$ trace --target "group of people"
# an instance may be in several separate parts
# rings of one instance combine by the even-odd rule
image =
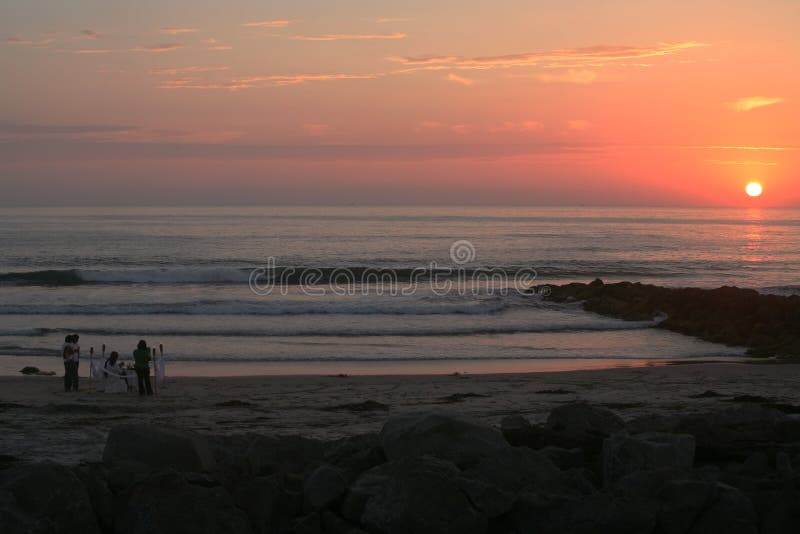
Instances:
[[[78,391],[78,371],[80,359],[79,335],[73,334],[66,336],[62,349],[65,370],[64,379],[65,391]],[[137,375],[138,389],[140,395],[152,395],[153,391],[150,376],[151,349],[147,345],[146,340],[140,340],[133,352],[134,364],[134,369]],[[105,379],[117,379],[124,380],[127,389],[128,382],[127,377],[117,351],[112,351],[103,365],[103,375]]]

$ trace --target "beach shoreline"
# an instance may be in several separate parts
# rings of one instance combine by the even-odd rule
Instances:
[[[0,376],[0,413],[6,430],[0,437],[0,454],[26,461],[50,459],[64,464],[100,460],[108,431],[117,424],[146,423],[216,434],[303,435],[327,440],[377,431],[389,415],[421,411],[445,411],[468,415],[496,426],[506,415],[519,414],[540,422],[553,407],[572,402],[585,402],[610,408],[627,420],[644,417],[721,410],[739,401],[792,406],[800,403],[800,373],[787,372],[784,365],[697,363],[690,365],[665,365],[577,371],[497,374],[379,375],[286,375],[235,377],[170,377],[154,397],[141,398],[136,394],[107,394],[95,391],[92,382],[83,378],[79,393],[64,393],[61,376]],[[712,390],[713,396],[697,397]]]
[[[259,361],[225,360],[215,361],[179,360],[166,359],[166,377],[233,378],[237,377],[304,376],[417,376],[463,374],[477,375],[518,374],[582,371],[670,365],[686,363],[759,363],[773,359],[722,355],[708,357],[666,359],[636,358],[548,358],[508,359],[504,358],[460,359],[443,358],[439,359],[379,360],[360,361],[356,360],[312,361]],[[57,376],[63,376],[63,366],[56,356],[0,355],[0,377],[19,376],[22,369],[29,366],[34,367],[46,374],[53,373]],[[90,358],[83,356],[79,373],[81,380],[89,380],[89,370]],[[102,357],[95,356],[94,361],[103,363]]]

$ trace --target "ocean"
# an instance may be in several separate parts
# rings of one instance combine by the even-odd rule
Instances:
[[[71,208],[2,208],[0,248],[0,373],[11,374],[28,364],[60,372],[60,346],[66,334],[79,333],[84,361],[92,347],[99,359],[102,345],[129,358],[139,338],[164,349],[168,375],[298,373],[302,374],[530,371],[640,365],[669,359],[741,357],[744,349],[713,344],[654,328],[657,321],[627,322],[587,313],[576,304],[554,304],[522,291],[532,285],[626,280],[673,286],[717,287],[728,284],[782,294],[800,293],[800,211],[764,209],[349,207]]]

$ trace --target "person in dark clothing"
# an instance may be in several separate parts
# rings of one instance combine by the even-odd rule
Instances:
[[[134,365],[138,380],[139,395],[144,395],[146,390],[147,395],[152,395],[153,393],[150,378],[150,370],[149,363],[151,359],[151,352],[144,340],[140,340],[135,351],[133,353],[135,362]]]
[[[77,385],[78,381],[77,374],[77,365],[75,359],[75,352],[70,342],[66,342],[62,352],[65,370],[64,381],[65,392],[69,392],[74,388],[77,392]]]

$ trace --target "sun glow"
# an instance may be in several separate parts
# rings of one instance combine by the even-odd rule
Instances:
[[[763,188],[761,184],[757,182],[751,182],[746,185],[745,192],[751,197],[760,197],[763,191]]]

